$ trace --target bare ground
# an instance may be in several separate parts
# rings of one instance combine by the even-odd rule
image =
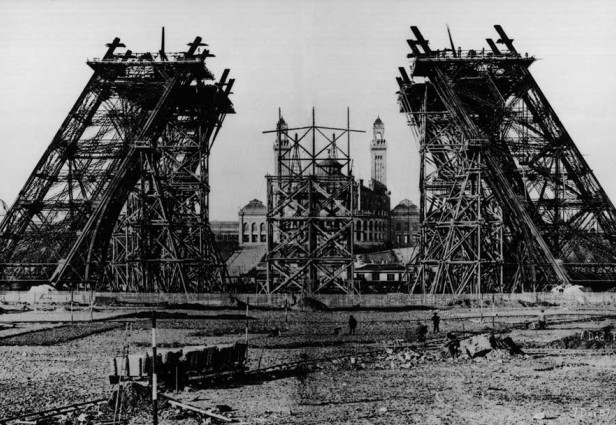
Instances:
[[[523,424],[530,423],[575,424],[616,423],[616,356],[613,342],[600,349],[556,349],[553,342],[588,329],[599,329],[614,322],[614,316],[606,319],[597,316],[616,313],[604,305],[599,309],[552,308],[548,310],[551,325],[548,330],[522,330],[522,324],[537,315],[538,309],[526,308],[484,310],[457,308],[442,312],[442,330],[464,332],[490,330],[503,331],[526,346],[527,357],[511,356],[455,360],[441,356],[444,334],[435,335],[428,349],[434,359],[403,369],[384,360],[386,354],[384,348],[382,358],[358,358],[362,368],[342,362],[323,361],[319,370],[306,375],[226,388],[190,389],[170,396],[196,406],[207,408],[222,404],[232,407],[231,416],[249,423],[332,424]],[[45,329],[58,323],[44,322],[46,313],[28,312],[0,315],[0,343],[0,418],[22,413],[108,396],[113,388],[108,384],[109,360],[127,348],[132,352],[142,351],[150,342],[149,320],[121,317],[126,311],[118,310],[97,313],[112,322],[72,325],[84,333],[77,339],[68,341],[58,336],[65,332],[75,332],[67,322],[71,313],[55,310],[47,313],[49,318],[67,326]],[[403,338],[406,330],[420,321],[429,321],[430,312],[362,312],[353,313],[359,321],[358,335],[332,335],[336,326],[345,328],[349,312],[292,312],[285,318],[284,312],[251,312],[249,363],[251,369],[308,358],[358,353],[383,346],[383,342]],[[246,321],[233,318],[239,311],[217,312],[180,312],[200,315],[199,319],[169,316],[159,321],[158,340],[163,345],[217,344],[243,340]],[[275,327],[283,331],[280,337],[267,336]],[[104,332],[87,335],[87,327]],[[4,335],[6,340],[20,345],[2,345]],[[83,320],[88,320],[89,313],[83,312]],[[594,321],[586,320],[596,314]]]

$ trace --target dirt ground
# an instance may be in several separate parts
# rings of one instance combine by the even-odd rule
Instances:
[[[353,364],[349,359],[318,362],[318,369],[308,374],[263,382],[208,389],[191,388],[167,395],[184,402],[205,409],[224,404],[234,409],[226,415],[250,424],[532,424],[579,424],[616,423],[616,346],[610,340],[601,348],[564,349],[559,342],[564,338],[616,324],[616,310],[611,306],[580,307],[562,306],[546,308],[550,325],[547,330],[524,329],[523,324],[536,318],[540,308],[517,308],[472,309],[457,307],[441,311],[441,333],[429,336],[427,348],[421,344],[413,349],[429,360],[419,361],[410,366],[389,362],[387,348],[401,343],[408,329],[416,327],[419,321],[430,324],[431,311],[390,312],[370,311],[351,312],[359,322],[357,335],[346,335],[349,312],[297,311],[288,312],[250,311],[248,368],[253,369],[304,359],[316,359],[343,354],[354,355]],[[109,396],[112,390],[108,380],[111,358],[125,351],[138,352],[146,349],[151,339],[150,320],[135,316],[137,309],[96,310],[91,323],[89,311],[73,312],[74,323],[70,323],[70,311],[61,306],[50,307],[45,311],[23,311],[21,306],[1,305],[5,314],[0,314],[0,418]],[[159,315],[157,339],[161,346],[229,343],[246,339],[244,311],[224,311],[167,311]],[[444,349],[445,332],[496,332],[521,344],[527,356],[498,355],[470,359],[465,355],[453,360]],[[268,336],[275,329],[281,330],[281,336]],[[379,353],[372,356],[362,355],[368,349]],[[333,335],[338,326],[343,330],[342,335]]]

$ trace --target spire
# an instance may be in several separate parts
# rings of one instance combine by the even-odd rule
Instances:
[[[387,143],[385,139],[385,126],[379,115],[374,122],[373,129],[373,139],[370,145],[371,157],[371,180],[370,185],[373,189],[378,181],[382,186],[387,186]]]

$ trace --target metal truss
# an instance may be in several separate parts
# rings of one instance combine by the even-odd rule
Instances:
[[[501,27],[496,25],[499,41],[487,39],[488,49],[464,50],[454,47],[433,51],[416,26],[411,28],[416,39],[407,41],[411,49],[409,69],[401,68],[399,102],[420,144],[420,212],[421,228],[420,247],[412,289],[431,293],[542,290],[552,284],[574,282],[604,289],[616,281],[616,248],[614,241],[616,226],[616,210],[527,68],[536,60],[518,53]]]
[[[225,268],[215,248],[209,225],[209,154],[226,114],[235,112],[229,98],[234,79],[228,80],[227,69],[218,83],[205,65],[206,58],[212,57],[199,36],[184,53],[165,53],[163,44],[159,53],[134,54],[129,49],[120,55],[115,51],[124,46],[117,37],[110,45],[104,57],[86,62],[95,72],[20,193],[0,228],[0,283],[21,282],[28,284],[43,282],[62,287],[87,287],[110,290],[188,292],[215,290],[224,286]]]
[[[347,112],[347,128],[317,127],[313,110],[312,125],[289,129],[279,125],[277,129],[266,133],[276,133],[278,144],[287,148],[278,150],[276,174],[267,176],[268,229],[267,278],[258,288],[260,293],[295,292],[308,295],[316,293],[357,293],[353,280],[353,245],[355,200],[356,186],[352,171],[352,163],[350,155],[350,134],[362,131],[350,129],[350,119]],[[340,143],[346,135],[346,148]]]

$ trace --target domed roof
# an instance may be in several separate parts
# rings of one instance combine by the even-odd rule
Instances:
[[[380,116],[375,120],[374,124],[375,128],[377,126],[384,126],[384,124],[382,120],[381,121]]]
[[[320,176],[327,175],[337,175],[341,174],[341,170],[344,166],[334,158],[328,158],[318,162],[317,167],[316,174]]]
[[[246,205],[240,210],[240,214],[247,215],[265,215],[267,212],[267,208],[261,201],[257,199],[253,199]]]
[[[411,201],[408,199],[403,199],[400,203],[393,208],[394,213],[395,212],[408,211],[416,211],[418,207]]]

